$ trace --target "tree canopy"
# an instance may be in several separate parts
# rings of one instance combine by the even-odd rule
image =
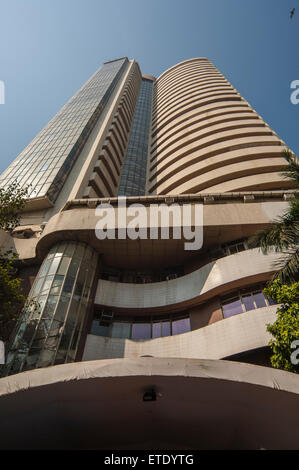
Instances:
[[[288,210],[283,215],[272,221],[271,225],[265,229],[256,233],[254,236],[249,239],[249,246],[254,247],[259,246],[265,254],[272,250],[283,253],[279,264],[279,268],[273,279],[278,279],[287,284],[299,281],[299,250],[298,246],[299,240],[299,193],[295,193],[294,197],[290,202]],[[284,151],[283,154],[289,164],[282,168],[282,175],[287,178],[294,180],[295,189],[299,190],[299,160],[291,151]]]
[[[269,345],[272,350],[271,363],[273,367],[283,369],[292,372],[299,373],[299,363],[298,365],[292,362],[292,354],[295,352],[292,343],[299,340],[299,282],[288,285],[282,284],[280,280],[276,279],[273,283],[264,290],[265,294],[277,302],[280,306],[277,310],[277,318],[275,322],[267,325],[267,331],[275,338],[270,340]],[[297,348],[299,351],[299,346]]]
[[[18,255],[11,250],[6,250],[0,249],[0,339],[7,340],[13,325],[20,312],[25,300],[21,287],[22,280],[17,277],[17,269]],[[29,187],[21,188],[18,183],[14,183],[5,188],[0,188],[0,229],[11,233],[19,224],[21,213],[25,206]]]

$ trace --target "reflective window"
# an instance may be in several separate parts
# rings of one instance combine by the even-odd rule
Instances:
[[[128,323],[119,322],[115,322],[112,326],[112,330],[111,337],[122,338],[129,338],[130,336],[131,325]]]
[[[223,303],[222,307],[224,319],[229,317],[243,312],[243,309],[241,299],[238,298],[233,300],[226,302],[228,303]]]
[[[36,278],[23,311],[20,316],[20,326],[16,328],[16,333],[8,348],[9,361],[7,361],[6,371],[7,375],[25,370],[73,361],[75,359],[84,319],[86,315],[91,286],[96,270],[97,256],[95,251],[83,243],[70,242],[56,245],[51,249]],[[89,265],[87,270],[85,260],[89,259]],[[102,333],[100,327],[97,332]],[[63,269],[58,268],[63,265]]]
[[[258,308],[266,306],[266,300],[264,294],[261,292],[257,292],[259,293],[254,293],[253,296],[256,306],[256,308]]]
[[[170,318],[157,320],[154,316],[143,321],[134,319],[123,321],[117,317],[115,319],[113,312],[103,310],[102,313],[95,313],[90,332],[92,334],[100,336],[105,336],[117,338],[146,339],[163,337],[185,333],[191,330],[190,320],[189,316],[184,315],[184,317],[176,315]]]
[[[133,323],[132,326],[132,336],[131,334],[132,339],[147,339],[151,338],[151,324],[149,323]]]
[[[162,322],[161,323],[161,336],[163,337],[171,335],[171,326],[169,321],[164,321]]]
[[[246,295],[243,295],[242,298],[244,306],[246,311],[254,309],[255,307],[252,295],[250,294]]]
[[[182,319],[176,320],[172,322],[172,335],[181,334],[190,331],[190,318],[186,318]]]
[[[227,318],[231,316],[255,309],[264,307],[269,305],[273,305],[276,303],[272,299],[268,299],[263,293],[264,286],[260,286],[258,290],[257,288],[250,290],[244,290],[237,292],[234,296],[222,299],[221,304],[224,318]]]

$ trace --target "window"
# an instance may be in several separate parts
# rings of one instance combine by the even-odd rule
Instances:
[[[152,337],[154,338],[170,336],[171,334],[171,325],[170,321],[159,321],[161,322],[157,322],[153,323],[153,332]]]
[[[255,309],[276,304],[272,299],[268,299],[263,293],[264,286],[260,286],[259,288],[253,289],[249,291],[248,290],[242,290],[238,292],[232,296],[227,298],[223,298],[221,302],[224,319],[231,316]]]
[[[190,318],[182,318],[184,319],[174,320],[172,323],[172,335],[182,334],[191,330],[190,323]]]
[[[213,261],[223,257],[238,253],[244,251],[248,249],[248,245],[246,240],[237,240],[217,247],[217,246],[211,249],[210,252],[211,261]]]
[[[132,333],[131,338],[134,339],[150,339],[151,337],[151,324],[149,323],[133,323],[132,326]]]
[[[115,322],[112,324],[112,328],[111,337],[118,338],[130,338],[130,335],[131,327],[130,323],[122,322]]]
[[[99,314],[95,313],[93,321],[91,326],[91,330],[90,333],[95,335],[102,336],[111,336],[111,329],[112,325],[113,313],[109,311],[103,311]]]
[[[180,334],[190,331],[191,329],[189,316],[179,316],[177,315],[162,319],[163,318],[158,319],[154,316],[148,317],[142,321],[139,319],[132,319],[121,317],[115,318],[113,312],[104,310],[100,313],[95,313],[91,328],[90,333],[96,335],[116,338],[145,339],[157,338]]]
[[[224,302],[222,306],[223,314],[224,318],[227,318],[234,315],[239,314],[243,312],[243,308],[242,304],[241,299],[237,298],[235,299],[234,299]]]

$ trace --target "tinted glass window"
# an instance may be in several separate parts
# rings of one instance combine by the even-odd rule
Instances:
[[[253,300],[253,298],[251,294],[247,294],[249,295],[243,295],[242,298],[244,306],[246,311],[254,309],[255,307]]]
[[[239,299],[235,299],[237,300],[233,300],[227,303],[222,306],[224,318],[226,318],[234,315],[239,314],[243,312],[241,300]]]
[[[190,331],[190,318],[186,318],[182,319],[176,320],[172,322],[172,333],[173,335],[180,334]]]
[[[265,298],[262,292],[257,293],[253,294],[254,299],[256,304],[257,309],[258,308],[266,306],[266,303]]]
[[[169,336],[171,335],[171,331],[170,322],[168,321],[164,321],[166,322],[161,322],[161,335],[162,337]]]
[[[132,336],[131,334],[132,339],[147,339],[151,338],[151,324],[149,323],[133,323],[132,326]]]
[[[120,322],[114,322],[112,326],[112,331],[111,336],[117,338],[129,338],[130,336],[130,323]]]

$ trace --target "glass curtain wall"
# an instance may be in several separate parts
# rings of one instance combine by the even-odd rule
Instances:
[[[3,375],[8,375],[31,369],[75,361],[78,346],[83,326],[91,299],[91,290],[96,271],[98,256],[96,252],[84,243],[76,242],[66,242],[55,245],[49,252],[40,269],[30,293],[25,307],[16,328],[9,348]]]
[[[142,81],[131,131],[126,157],[122,172],[118,195],[121,196],[137,196],[145,194],[146,172],[149,135],[151,114],[152,96],[153,81],[143,78]]]
[[[0,177],[0,186],[6,186],[16,181],[22,186],[30,185],[30,197],[33,198],[46,196],[54,202],[80,152],[118,81],[128,61],[127,57],[104,64],[52,119],[49,123],[31,142],[21,153]]]

